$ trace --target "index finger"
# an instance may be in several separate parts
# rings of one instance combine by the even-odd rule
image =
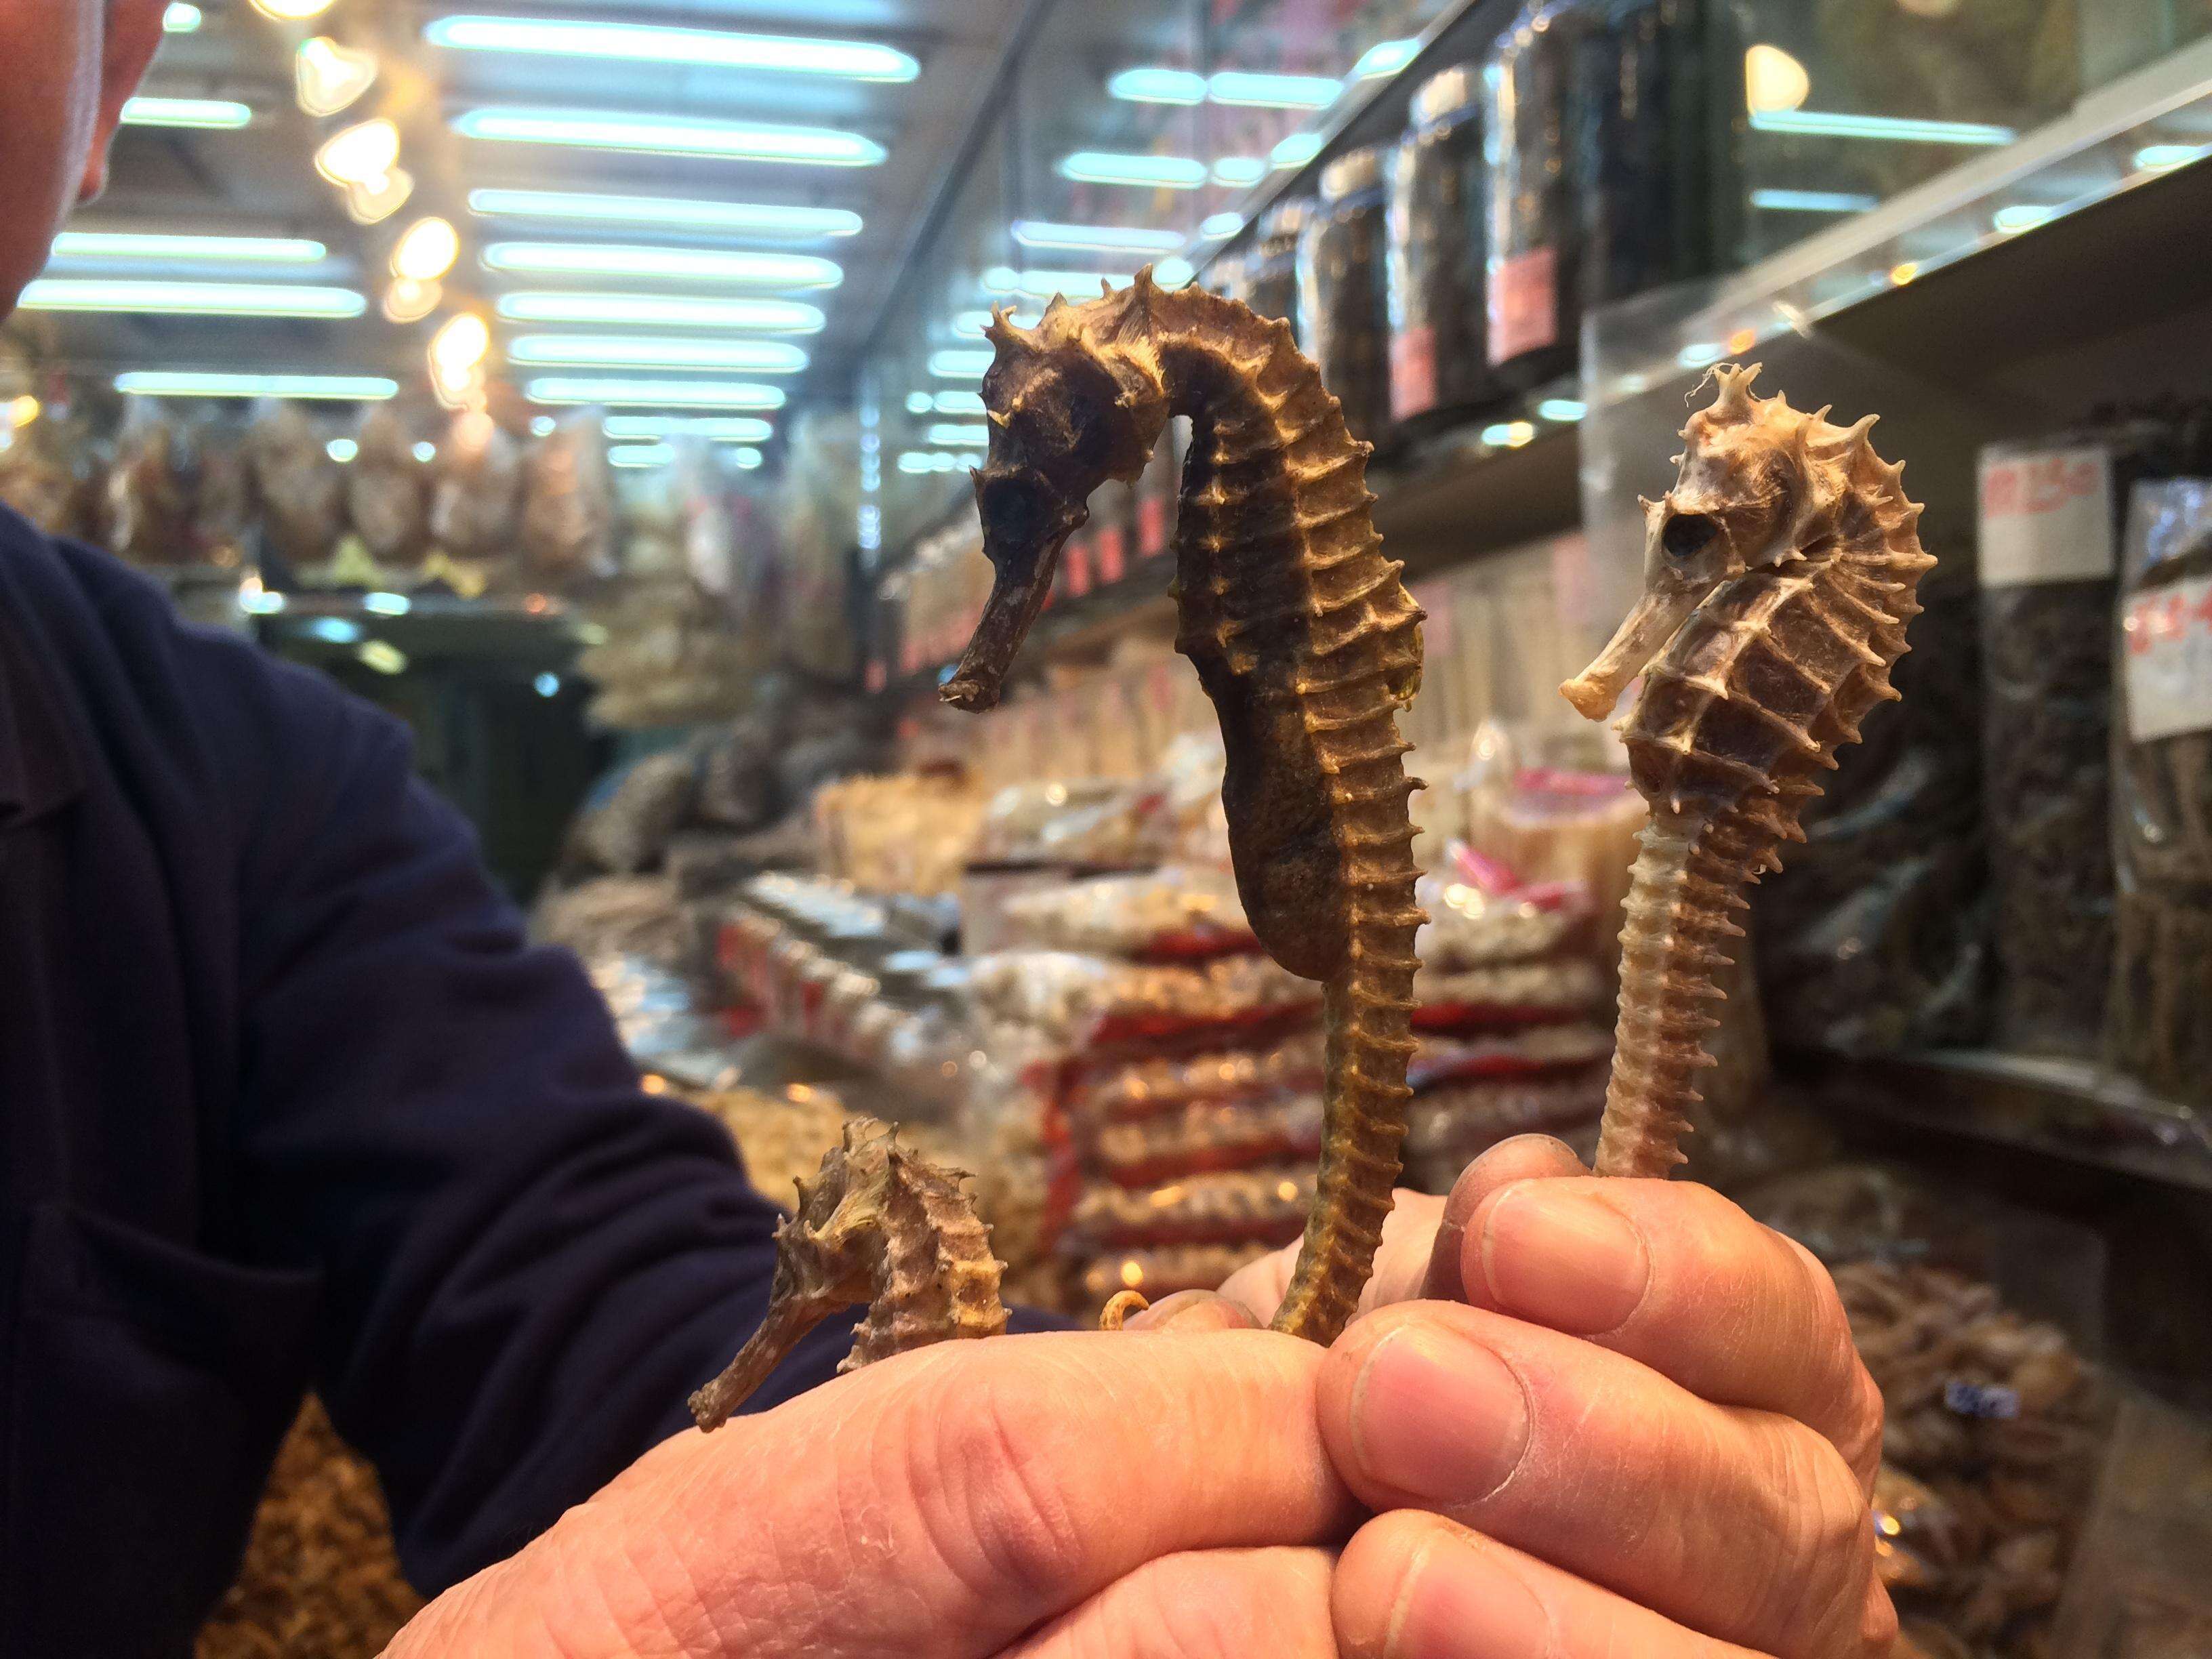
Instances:
[[[1860,1360],[1832,1281],[1812,1255],[1710,1189],[1687,1182],[1620,1178],[1519,1181],[1488,1194],[1469,1218],[1461,1245],[1461,1275],[1469,1304],[1591,1340],[1638,1360],[1708,1401],[1791,1416],[1830,1439],[1866,1484],[1879,1461],[1881,1398]]]
[[[1348,1534],[1356,1510],[1321,1441],[1316,1389],[1322,1349],[1264,1330],[1183,1334],[1170,1328],[1153,1334],[1057,1334],[949,1344],[857,1372],[766,1414],[738,1420],[691,1452],[706,1464],[683,1484],[690,1573],[721,1606],[712,1624],[736,1638],[730,1650],[989,1655],[1157,1558],[1189,1551],[1315,1544]],[[698,1524],[698,1516],[759,1514],[757,1540]],[[774,1515],[762,1514],[762,1464],[779,1472]],[[764,1583],[761,1560],[778,1560],[787,1577]]]

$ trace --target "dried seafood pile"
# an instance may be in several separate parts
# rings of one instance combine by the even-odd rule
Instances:
[[[1909,1636],[1930,1659],[2027,1659],[2041,1656],[2099,1470],[2109,1410],[2104,1384],[2059,1329],[2003,1307],[1996,1287],[1931,1265],[1865,1260],[1840,1267],[1834,1274],[1860,1349],[1886,1401],[1885,1468],[1875,1495],[1886,1577]]]
[[[380,1652],[422,1603],[401,1576],[392,1547],[388,1514],[373,1469],[340,1441],[319,1402],[310,1397],[279,1452],[256,1519],[240,1576],[199,1634],[195,1659],[368,1659]]]

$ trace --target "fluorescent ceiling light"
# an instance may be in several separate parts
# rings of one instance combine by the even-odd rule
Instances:
[[[1863,138],[1875,140],[1995,147],[2013,142],[2017,133],[2010,127],[1984,124],[1792,109],[1753,111],[1748,118],[1753,130],[1765,132]]]
[[[1278,169],[1304,166],[1319,155],[1322,147],[1321,137],[1316,133],[1297,133],[1285,137],[1275,145],[1269,155],[1272,167]]]
[[[357,291],[331,287],[271,284],[42,278],[28,285],[19,304],[37,310],[270,317],[351,318],[363,314],[368,302]]]
[[[1121,70],[1111,76],[1107,84],[1109,96],[1127,101],[1185,106],[1202,104],[1207,94],[1206,77],[1192,71],[1158,66],[1141,66]]]
[[[504,319],[521,322],[653,325],[733,329],[775,333],[818,332],[825,324],[824,313],[814,305],[790,300],[536,291],[508,293],[496,301],[497,313]]]
[[[1231,210],[1211,215],[1202,221],[1199,228],[1199,235],[1207,240],[1224,240],[1237,234],[1243,228],[1244,221],[1241,215]]]
[[[2015,204],[1997,210],[1993,216],[1993,227],[2000,232],[2013,234],[2036,228],[2046,222],[2053,216],[2054,210],[2047,205]]]
[[[1079,300],[1091,298],[1103,283],[1121,289],[1133,282],[1133,275],[1045,269],[1017,270],[1007,266],[993,266],[984,272],[981,283],[988,291],[998,294],[1019,294],[1042,300],[1071,295]]]
[[[1130,226],[1094,226],[1017,219],[1011,227],[1014,241],[1026,247],[1103,252],[1174,252],[1181,246],[1182,235],[1173,231]]]
[[[184,0],[176,0],[166,8],[163,21],[164,32],[171,33],[189,33],[196,32],[202,27],[204,20],[202,9]]]
[[[1175,289],[1187,286],[1195,276],[1195,268],[1188,261],[1176,255],[1158,261],[1152,268],[1154,281],[1162,289]]]
[[[1233,188],[1243,188],[1257,185],[1268,171],[1268,163],[1257,158],[1232,156],[1215,160],[1211,169],[1211,176],[1217,184]]]
[[[2133,159],[2136,168],[2145,171],[2166,171],[2188,164],[2207,153],[2209,146],[2199,144],[2177,143],[2159,143],[2139,149]]]
[[[939,391],[930,401],[936,411],[947,414],[984,414],[986,406],[980,393],[965,390]],[[918,394],[927,398],[929,394]]]
[[[897,470],[905,474],[947,473],[960,471],[981,465],[984,457],[975,453],[959,453],[935,451],[910,450],[903,452],[897,457]]]
[[[745,70],[758,72],[816,75],[866,82],[909,82],[919,75],[919,63],[906,52],[870,42],[746,33],[678,27],[507,16],[455,15],[433,21],[423,29],[426,42],[446,49],[546,55]]]
[[[328,257],[328,247],[319,240],[299,238],[95,230],[62,231],[54,240],[52,252],[57,258],[180,261],[251,264],[315,264]]]
[[[775,340],[696,340],[626,336],[606,337],[533,334],[518,337],[508,345],[507,355],[512,362],[524,364],[721,369],[782,374],[799,372],[807,367],[808,355],[794,344]]]
[[[398,395],[398,382],[385,377],[362,375],[138,371],[119,374],[113,384],[119,393],[144,396],[198,398],[269,398],[284,399],[347,401],[386,401]]]
[[[253,8],[265,16],[278,21],[303,21],[315,18],[329,9],[334,0],[251,0]]]
[[[905,408],[910,415],[927,415],[932,412],[933,406],[932,395],[926,392],[918,390],[908,393],[905,400]]]
[[[1406,68],[1418,54],[1420,44],[1414,39],[1398,39],[1379,42],[1370,47],[1356,61],[1351,73],[1354,79],[1376,78],[1395,75]]]
[[[120,118],[124,125],[223,131],[243,129],[252,122],[254,113],[250,106],[236,100],[141,95],[126,100]]]
[[[1748,198],[1753,208],[1765,210],[1826,213],[1852,213],[1869,210],[1879,204],[1876,198],[1863,193],[1793,189],[1770,188],[1752,190]]]
[[[752,383],[576,377],[543,377],[528,382],[524,391],[531,401],[551,404],[601,404],[618,407],[690,408],[765,410],[782,407],[786,395],[776,386]]]
[[[607,460],[611,465],[622,468],[642,468],[664,466],[675,460],[676,452],[672,446],[665,443],[646,444],[611,447],[607,453]]]
[[[938,422],[929,426],[925,434],[925,441],[931,445],[978,447],[988,445],[990,433],[987,425],[970,425]]]
[[[1061,175],[1074,181],[1194,190],[1206,183],[1206,169],[1203,163],[1190,157],[1079,150],[1062,159],[1057,166]]]
[[[927,360],[927,372],[935,378],[957,380],[979,380],[992,366],[996,355],[994,351],[957,349],[944,349],[931,353]]]
[[[1341,91],[1341,83],[1328,76],[1228,70],[1213,73],[1207,84],[1208,97],[1218,106],[1312,110],[1327,107],[1336,100]]]
[[[751,447],[738,447],[726,449],[722,452],[725,459],[742,470],[752,470],[759,468],[763,463],[762,451]]]
[[[412,601],[407,595],[392,592],[373,591],[364,594],[362,602],[363,608],[374,614],[389,617],[408,615],[412,608]],[[425,446],[417,445],[418,450]]]
[[[1544,419],[1563,423],[1571,423],[1583,419],[1587,414],[1587,405],[1578,398],[1546,398],[1538,404],[1537,413]]]
[[[604,422],[604,431],[610,439],[635,440],[695,437],[718,441],[757,442],[766,441],[774,430],[769,421],[755,416],[704,416],[609,415]]]
[[[358,458],[359,447],[357,441],[349,437],[332,438],[325,446],[326,453],[331,460],[341,465],[350,464]]]
[[[842,269],[834,262],[812,256],[776,252],[710,250],[623,245],[501,242],[485,247],[482,258],[485,268],[496,271],[560,274],[617,275],[687,282],[724,282],[784,288],[830,288],[842,283]]]
[[[496,107],[469,111],[453,119],[453,129],[464,137],[492,141],[541,143],[663,155],[693,155],[784,163],[857,167],[879,164],[887,154],[880,144],[858,134],[830,128],[781,125],[672,116],[525,107]]]
[[[796,239],[857,234],[864,227],[860,215],[844,209],[510,189],[478,189],[470,193],[469,207],[478,216],[599,223],[647,224]]]

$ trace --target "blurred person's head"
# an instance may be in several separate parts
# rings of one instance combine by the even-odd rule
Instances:
[[[0,117],[0,315],[13,308],[23,288],[46,264],[53,235],[73,207],[98,195],[106,183],[109,149],[123,110],[160,44],[167,0],[0,0],[0,84],[5,84],[4,117]]]

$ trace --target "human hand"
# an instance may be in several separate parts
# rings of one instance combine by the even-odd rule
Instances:
[[[1773,1655],[1781,1659],[1841,1659],[1887,1653],[1896,1618],[1876,1579],[1868,1497],[1879,1455],[1881,1408],[1826,1273],[1810,1255],[1709,1190],[1686,1182],[1595,1180],[1559,1142],[1529,1136],[1503,1144],[1468,1169],[1449,1200],[1413,1200],[1385,1238],[1364,1316],[1328,1355],[1318,1387],[1324,1437],[1360,1502],[1378,1513],[1345,1549],[1334,1589],[1338,1637],[1345,1659],[1573,1659],[1626,1652],[1648,1659]],[[1149,1315],[1182,1328],[1234,1327],[1271,1314],[1288,1276],[1289,1252],[1248,1267],[1216,1297],[1170,1297]]]
[[[745,1659],[1066,1659],[1103,1653],[1132,1659],[1334,1659],[1328,1549],[1348,1534],[1358,1514],[1322,1443],[1315,1388],[1326,1356],[1312,1345],[1268,1333],[1072,1334],[946,1344],[849,1375],[777,1409],[666,1441],[523,1551],[438,1597],[394,1641],[386,1659],[744,1656]]]

